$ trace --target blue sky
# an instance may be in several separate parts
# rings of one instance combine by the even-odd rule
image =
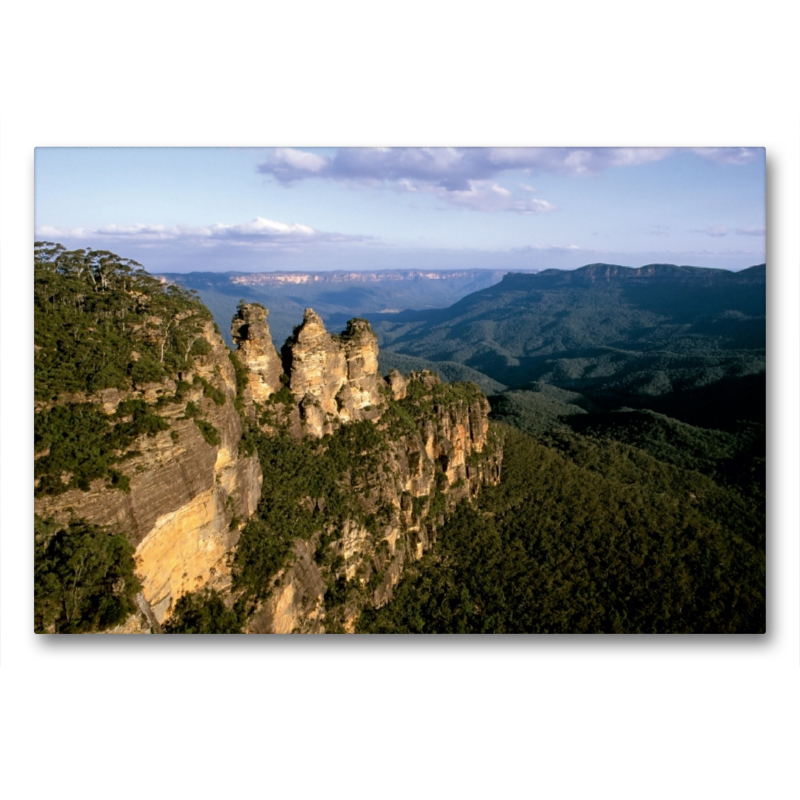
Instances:
[[[35,238],[61,242],[67,247],[100,247],[137,260],[152,272],[427,268],[571,269],[594,261],[635,266],[659,262],[738,269],[765,262],[765,150],[758,148],[37,148],[35,158]]]

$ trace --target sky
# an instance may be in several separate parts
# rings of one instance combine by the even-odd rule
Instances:
[[[765,262],[765,150],[761,148],[299,148],[37,148],[35,152],[35,238],[75,248],[105,249],[135,260],[152,272],[425,269],[571,269],[598,262],[637,267],[655,262],[738,270]]]

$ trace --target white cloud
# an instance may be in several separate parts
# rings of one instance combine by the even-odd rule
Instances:
[[[300,246],[312,243],[331,243],[360,241],[370,237],[323,232],[301,223],[286,223],[259,217],[249,222],[238,224],[227,224],[217,223],[205,226],[193,226],[179,225],[171,226],[136,224],[127,226],[111,224],[96,228],[58,228],[50,226],[43,226],[36,229],[36,238],[52,240],[134,241],[141,245],[148,242],[191,242],[208,248],[219,242],[225,242],[234,245],[264,247]]]
[[[347,188],[392,188],[403,191],[430,193],[451,204],[483,211],[511,210],[521,213],[535,213],[553,208],[550,203],[518,200],[504,204],[486,201],[491,191],[500,194],[508,189],[494,190],[499,175],[509,170],[521,170],[535,173],[550,172],[576,176],[594,174],[610,168],[630,167],[666,158],[674,151],[670,148],[406,148],[340,148],[331,156],[288,148],[278,148],[256,169],[286,185],[311,177],[331,179]],[[522,185],[526,192],[536,191],[533,187]]]
[[[449,190],[427,181],[411,181],[405,180],[399,182],[399,189],[406,191],[431,194],[448,204],[477,211],[511,211],[526,214],[532,214],[553,211],[556,207],[545,200],[515,197],[512,191],[492,181],[469,181],[466,189]]]
[[[648,148],[634,147],[626,148],[598,147],[587,148],[493,148],[489,154],[489,161],[498,169],[525,169],[537,172],[553,172],[576,176],[594,174],[610,168],[629,167],[660,160],[669,156],[674,152],[674,148]]]
[[[289,168],[306,172],[316,173],[322,170],[328,162],[325,158],[313,153],[292,148],[277,148],[275,151],[275,159],[278,164],[282,164]]]
[[[732,233],[736,235],[757,236],[763,237],[767,234],[763,227],[752,227],[731,229],[725,226],[711,226],[704,229],[695,229],[691,232],[698,233],[702,233],[709,236],[716,237],[722,237]]]
[[[530,245],[523,247],[513,248],[509,251],[514,253],[535,252],[540,252],[544,253],[551,252],[555,253],[562,252],[579,252],[598,253],[605,252],[595,249],[587,250],[571,243],[570,245]]]

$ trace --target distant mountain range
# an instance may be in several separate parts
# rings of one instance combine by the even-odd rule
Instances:
[[[247,273],[243,272],[211,273],[166,273],[159,276],[197,291],[203,301],[213,313],[228,345],[232,345],[227,327],[240,299],[260,303],[270,310],[269,323],[276,342],[280,345],[291,333],[293,328],[302,318],[305,307],[312,307],[328,325],[335,315],[337,322],[359,316],[370,318],[377,313],[389,314],[411,309],[416,310],[447,307],[466,295],[498,283],[506,273],[501,270],[465,270],[433,271],[409,269],[363,272],[355,271]]]
[[[371,316],[370,320],[384,350],[436,361],[456,362],[477,370],[508,387],[537,380],[584,394],[619,398],[652,397],[704,386],[724,378],[758,374],[765,370],[766,324],[766,265],[758,265],[740,272],[659,264],[636,269],[604,264],[594,264],[572,271],[549,270],[536,274],[508,274],[497,284],[470,294],[447,308]]]

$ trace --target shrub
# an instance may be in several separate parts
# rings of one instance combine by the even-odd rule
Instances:
[[[106,629],[120,623],[137,609],[133,598],[142,587],[134,573],[134,549],[123,535],[111,535],[100,527],[81,521],[73,522],[64,528],[35,516],[34,587],[34,630],[39,633],[53,630],[58,633],[87,633]]]
[[[221,438],[216,428],[210,423],[201,419],[195,419],[194,421],[206,442],[213,447],[221,444]]]
[[[246,617],[243,601],[238,602],[232,609],[226,606],[220,593],[212,589],[205,589],[201,591],[186,594],[179,599],[172,616],[163,627],[164,634],[241,634]]]

